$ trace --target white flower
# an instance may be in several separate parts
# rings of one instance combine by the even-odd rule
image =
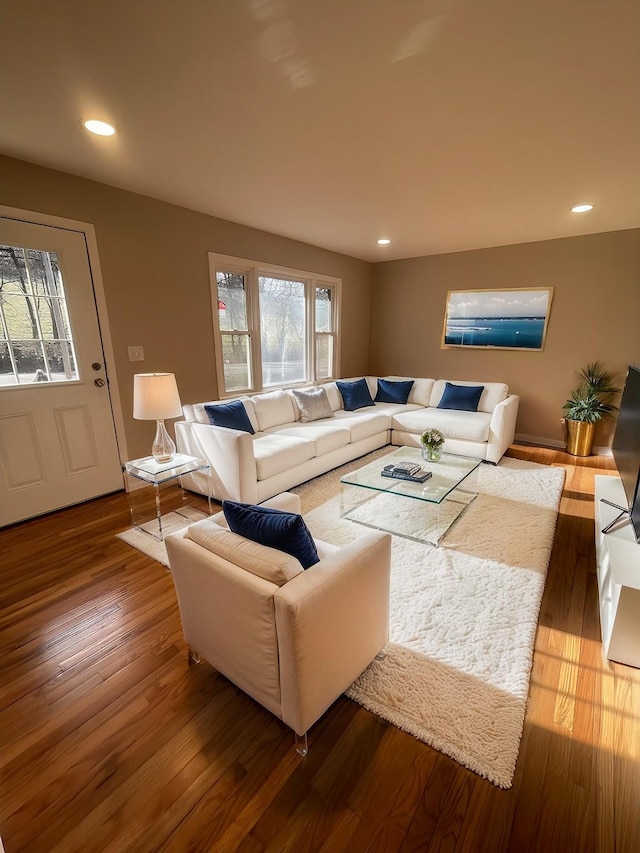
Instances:
[[[425,447],[438,448],[444,443],[444,436],[441,431],[434,429],[428,429],[421,435],[421,442]]]

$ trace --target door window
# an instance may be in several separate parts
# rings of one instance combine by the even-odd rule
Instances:
[[[56,253],[0,244],[0,387],[39,382],[59,382],[78,380],[78,374],[62,276]]]

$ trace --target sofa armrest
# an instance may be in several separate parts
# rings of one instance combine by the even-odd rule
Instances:
[[[195,422],[180,421],[175,426],[178,446],[181,451],[204,458],[211,465],[211,478],[212,496],[220,501],[228,499],[251,503],[257,503],[257,475],[252,436],[247,432]]]
[[[388,534],[371,531],[327,557],[278,589],[274,597],[281,681],[282,720],[299,734],[304,734],[345,689],[359,676],[388,640],[390,559],[391,538]]]
[[[287,512],[301,514],[301,504],[300,497],[296,494],[289,492],[283,492],[272,497],[264,501],[260,504],[262,506],[285,511]]]
[[[494,410],[490,424],[489,439],[486,457],[487,461],[495,463],[499,462],[509,446],[513,443],[520,397],[516,395],[509,395],[506,399],[497,404]]]
[[[290,492],[283,492],[259,504],[262,506],[280,510],[287,512],[301,514],[301,504],[299,496]],[[223,510],[210,517],[214,522],[224,527],[228,527]]]

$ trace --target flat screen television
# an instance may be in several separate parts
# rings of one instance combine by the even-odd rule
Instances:
[[[627,375],[622,395],[612,449],[615,462],[626,496],[627,506],[620,508],[628,514],[631,525],[635,533],[636,540],[640,542],[640,494],[639,490],[640,480],[640,367],[630,366]]]

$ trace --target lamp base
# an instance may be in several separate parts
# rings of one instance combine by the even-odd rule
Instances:
[[[176,445],[168,433],[164,424],[164,420],[157,420],[156,431],[152,447],[152,455],[157,463],[166,463],[171,461],[176,451]]]

